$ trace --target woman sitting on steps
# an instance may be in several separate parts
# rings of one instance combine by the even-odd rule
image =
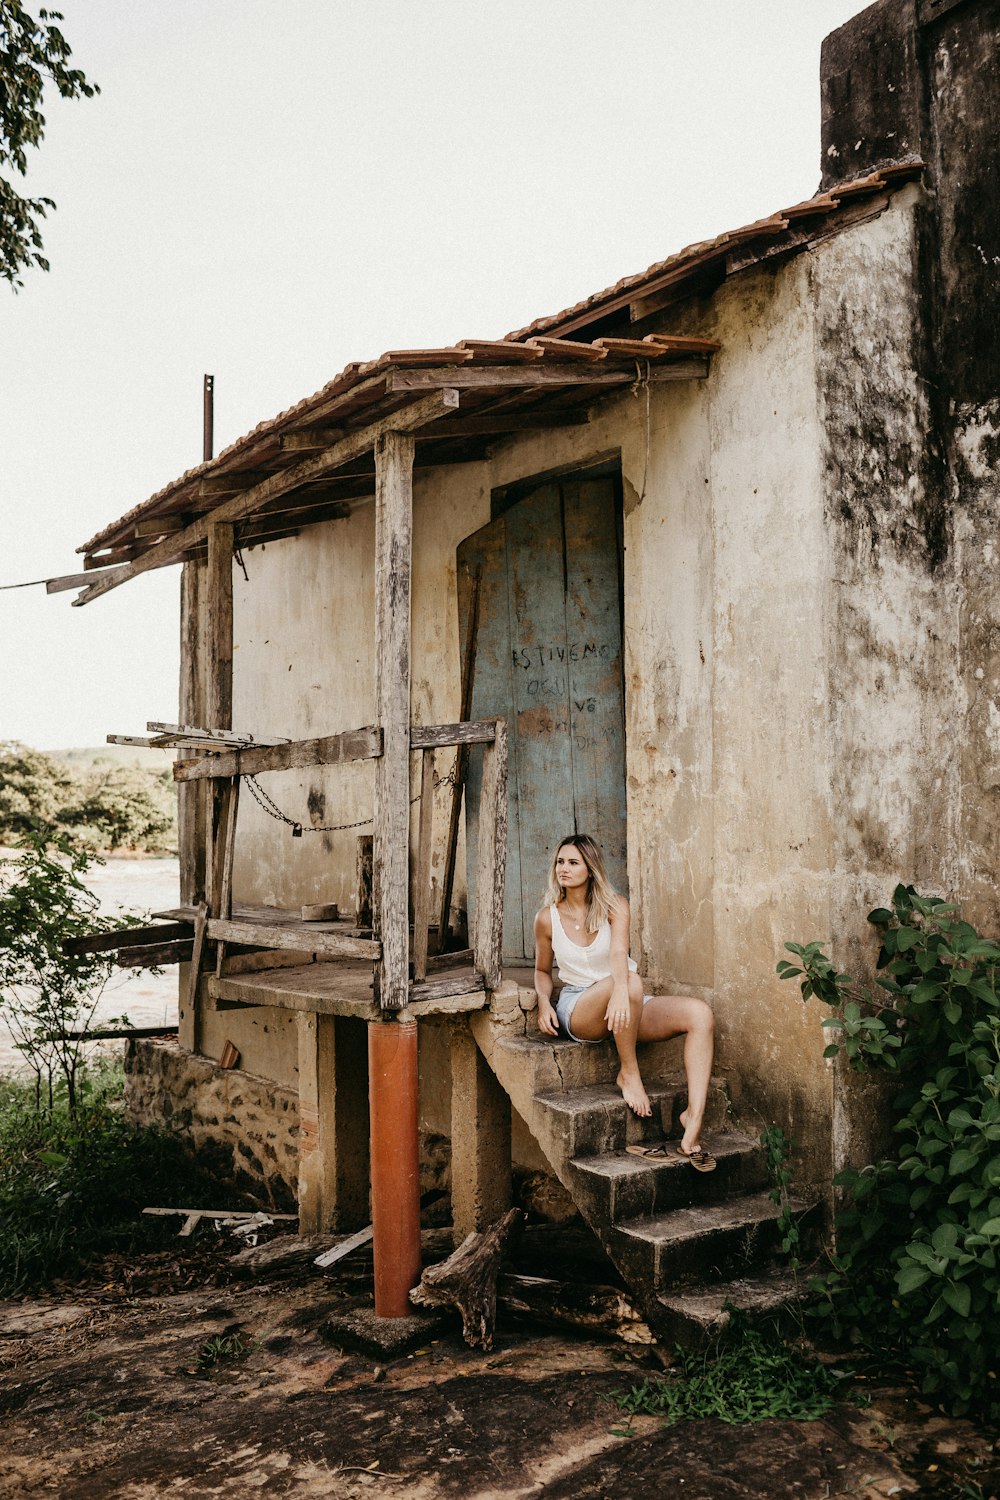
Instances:
[[[629,904],[610,884],[598,844],[586,834],[573,834],[558,843],[552,864],[545,904],[535,916],[535,974],[539,1028],[545,1035],[562,1036],[578,1042],[598,1042],[611,1034],[621,1064],[616,1081],[629,1108],[639,1117],[651,1117],[652,1111],[636,1058],[636,1043],[661,1041],[683,1033],[688,1100],[680,1119],[684,1134],[675,1152],[701,1171],[713,1171],[716,1161],[701,1145],[700,1139],[713,1057],[713,1012],[703,1000],[674,996],[646,996],[629,951]],[[555,1008],[552,1004],[553,959],[563,986]],[[652,1154],[657,1148],[636,1148],[637,1154]]]

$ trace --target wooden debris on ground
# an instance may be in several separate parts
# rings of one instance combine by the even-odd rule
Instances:
[[[463,1321],[463,1337],[468,1345],[488,1350],[492,1348],[495,1325],[498,1275],[509,1238],[525,1222],[522,1211],[513,1207],[487,1230],[470,1234],[447,1260],[426,1270],[418,1286],[410,1292],[410,1301],[418,1307],[454,1306],[461,1313]]]
[[[223,1070],[230,1070],[234,1068],[238,1065],[240,1058],[240,1053],[238,1049],[231,1040],[227,1040],[224,1045],[219,1061],[219,1067]]]
[[[184,1221],[179,1232],[179,1237],[187,1237],[191,1235],[202,1218],[223,1221],[250,1221],[259,1217],[261,1210],[236,1211],[227,1209],[219,1210],[180,1208],[147,1207],[142,1210],[143,1215],[152,1216],[166,1216],[177,1215],[183,1217]],[[266,1216],[273,1221],[298,1221],[298,1214],[273,1213]]]
[[[649,1345],[656,1342],[652,1331],[625,1291],[608,1285],[568,1282],[542,1277],[505,1274],[498,1279],[497,1298],[504,1311],[530,1319],[534,1323],[562,1329],[571,1328],[583,1333],[607,1335],[632,1344]]]

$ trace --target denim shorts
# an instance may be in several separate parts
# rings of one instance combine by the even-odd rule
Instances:
[[[578,999],[585,991],[585,987],[564,986],[559,995],[555,1006],[560,1028],[560,1034],[566,1038],[575,1042],[587,1044],[597,1044],[605,1038],[592,1039],[579,1037],[574,1034],[570,1025],[572,1014]],[[645,1005],[652,997],[648,995],[643,997]]]

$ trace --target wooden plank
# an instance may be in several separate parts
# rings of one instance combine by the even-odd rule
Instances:
[[[358,835],[357,843],[355,919],[359,927],[371,927],[373,923],[372,901],[373,897],[372,883],[373,871],[373,835]]]
[[[222,921],[232,917],[232,883],[240,786],[240,777],[234,777],[222,788],[218,842],[221,852],[220,867],[217,886],[213,883],[212,900],[212,910]],[[225,941],[220,941],[217,948],[216,973],[221,973],[225,956]]]
[[[227,778],[237,775],[253,775],[269,771],[338,764],[367,759],[377,759],[382,753],[382,732],[376,727],[369,727],[315,739],[292,741],[279,745],[246,749],[175,763],[173,775],[176,781],[183,782],[208,778]]]
[[[128,746],[146,748],[159,748],[151,737],[128,735],[107,734],[106,742],[110,744],[118,744]]]
[[[497,719],[495,742],[485,749],[481,790],[478,837],[475,930],[475,967],[483,975],[487,989],[494,989],[500,984],[507,834],[507,727],[504,720]]]
[[[223,748],[247,746],[271,747],[276,745],[290,743],[289,739],[282,737],[264,737],[228,729],[206,728],[181,724],[177,725],[155,721],[148,721],[146,727],[148,732],[164,735],[179,735],[196,740],[208,740],[221,742]]]
[[[413,975],[416,980],[423,980],[427,973],[429,925],[431,914],[431,869],[434,787],[434,748],[429,748],[422,751],[419,826],[416,860],[413,881],[413,928],[412,955]]]
[[[46,593],[51,594],[68,591],[72,589],[91,584],[95,581],[93,572],[89,571],[52,578],[45,581]]]
[[[157,537],[175,533],[184,529],[186,525],[190,524],[190,517],[182,514],[173,514],[142,519],[135,524],[134,533],[137,538]]]
[[[221,977],[259,972],[273,968],[290,967],[301,967],[303,963],[303,955],[294,951],[267,949],[253,952],[227,953]]]
[[[408,891],[412,497],[412,476],[415,442],[412,436],[390,431],[376,442],[375,593],[375,651],[377,716],[383,732],[383,754],[376,762],[373,828],[374,927],[383,947],[377,976],[379,1001],[383,1009],[402,1010],[408,999]]]
[[[438,384],[431,394],[346,435],[340,443],[289,468],[281,470],[216,508],[209,517],[200,517],[182,532],[161,542],[140,557],[115,569],[84,590],[74,602],[74,608],[85,604],[145,571],[175,560],[207,538],[210,525],[240,520],[260,510],[272,501],[348,463],[370,451],[383,435],[410,433],[425,426],[439,416],[458,407],[459,395],[454,389]]]
[[[469,995],[484,991],[485,987],[484,975],[465,971],[460,973],[440,975],[434,978],[428,978],[420,982],[414,982],[410,987],[410,1000],[414,1003],[425,1002],[448,997]]]
[[[62,940],[61,947],[63,952],[72,956],[112,951],[181,939],[190,939],[193,934],[192,922],[178,921],[89,934]]]
[[[629,367],[616,369],[597,368],[576,363],[561,365],[543,362],[536,365],[490,366],[396,369],[389,372],[387,387],[393,392],[436,389],[447,385],[456,389],[527,388],[554,386],[610,387],[628,385],[636,379],[634,360]],[[648,377],[652,382],[707,378],[708,373],[708,357],[694,357],[651,368]]]
[[[185,562],[182,569],[180,611],[180,667],[178,712],[181,723],[197,722],[204,717],[204,640],[201,628],[202,606],[206,568],[203,563]],[[182,903],[191,903],[204,899],[206,870],[206,787],[178,786],[178,847],[180,866],[180,892]],[[190,1047],[191,1043],[181,1036],[182,1045]],[[186,759],[183,750],[178,759]]]
[[[283,434],[280,439],[280,447],[283,452],[309,452],[326,449],[341,441],[345,435],[345,429],[338,427],[332,428],[315,428]]]
[[[589,410],[578,408],[571,410],[558,409],[533,411],[506,410],[480,415],[462,416],[445,420],[433,434],[434,439],[441,438],[501,435],[518,432],[587,425],[590,420]]]
[[[201,498],[213,498],[217,496],[244,492],[253,485],[258,484],[268,476],[264,470],[245,470],[209,476],[199,482],[197,494]]]
[[[468,765],[468,740],[462,739],[456,758],[445,850],[438,929],[434,951],[441,954],[446,944],[450,922],[450,913],[463,794]],[[461,672],[461,711],[463,725],[469,721],[472,703],[478,633],[478,616],[482,576],[481,569],[477,569],[472,585],[464,655]],[[495,723],[492,728],[495,735]]]
[[[174,1216],[189,1217],[193,1215],[205,1218],[243,1220],[254,1218],[263,1210],[247,1210],[243,1211],[227,1209],[213,1210],[205,1209],[147,1207],[142,1210],[143,1215],[156,1216]],[[269,1210],[264,1210],[269,1218],[276,1221],[297,1221],[299,1215],[273,1212]]]
[[[229,919],[213,918],[208,921],[208,936],[213,940],[252,946],[294,950],[307,954],[312,953],[377,960],[382,952],[380,941],[354,938],[339,933],[319,931],[315,924],[270,925],[233,918]]]
[[[133,1040],[175,1035],[179,1032],[176,1024],[163,1026],[103,1028],[99,1030],[74,1030],[65,1032],[58,1038],[53,1037],[49,1040],[91,1041],[112,1040]]]
[[[120,968],[152,968],[180,962],[189,962],[193,956],[194,940],[189,935],[186,939],[148,944],[119,950],[115,959],[116,966]]]
[[[228,920],[232,915],[232,880],[238,811],[240,779],[235,776],[223,790],[221,836],[223,843],[223,852],[217,890],[213,890],[212,909],[220,919]]]
[[[207,526],[208,553],[206,642],[208,647],[206,701],[206,722],[213,725],[230,725],[232,720],[233,606],[233,567],[234,529],[231,522],[213,519]]]
[[[344,1258],[353,1251],[371,1242],[373,1238],[373,1227],[369,1225],[344,1239],[337,1245],[316,1257],[313,1264],[322,1268],[326,1268]]]
[[[410,743],[413,750],[460,745],[483,744],[492,742],[495,731],[495,720],[469,721],[432,726],[413,726],[410,731]]]
[[[182,1045],[186,1045],[190,1051],[197,1051],[200,1038],[199,1011],[199,988],[204,956],[204,946],[207,934],[208,918],[208,902],[198,902],[195,922],[193,950],[187,977],[188,981],[185,1004],[181,1008],[179,1023],[179,1036]],[[190,1041],[185,1041],[185,1037],[190,1037]]]
[[[428,973],[459,967],[470,967],[474,960],[474,951],[470,949],[462,949],[429,957],[427,964]]]

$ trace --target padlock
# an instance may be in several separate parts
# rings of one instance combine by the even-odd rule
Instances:
[[[292,837],[297,838],[301,837],[303,833],[303,828],[301,824],[295,821],[292,826]]]

